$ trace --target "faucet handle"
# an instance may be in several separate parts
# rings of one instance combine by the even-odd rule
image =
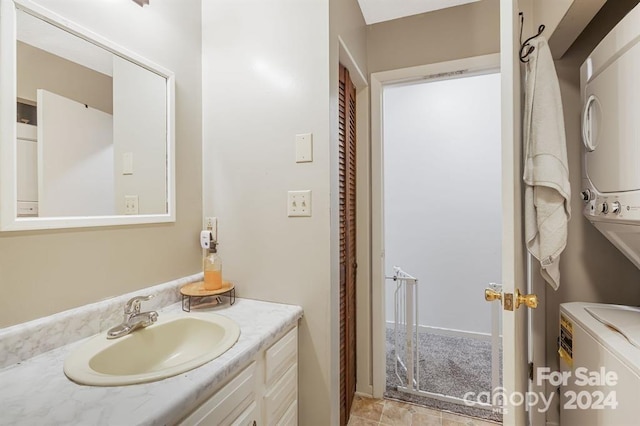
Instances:
[[[131,299],[126,303],[124,310],[126,314],[136,314],[140,313],[140,308],[141,302],[150,300],[154,295],[148,295],[146,296],[138,296]]]

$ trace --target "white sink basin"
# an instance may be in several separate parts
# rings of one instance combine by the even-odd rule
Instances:
[[[187,314],[160,315],[157,322],[150,326],[136,330],[126,336],[115,339],[107,339],[105,333],[94,336],[70,354],[64,362],[64,373],[72,380],[81,384],[100,386],[111,386],[135,384],[154,381],[177,375],[200,366],[216,358],[234,345],[238,339],[241,330],[235,322],[223,316],[210,313],[191,313]]]

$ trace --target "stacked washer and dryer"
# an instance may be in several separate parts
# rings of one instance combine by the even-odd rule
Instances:
[[[640,6],[636,6],[600,43],[581,67],[581,89],[583,105],[582,133],[584,145],[582,198],[585,204],[583,215],[640,269]],[[590,425],[623,426],[640,425],[640,308],[589,303],[565,303],[560,306],[560,364],[561,426],[586,426]]]

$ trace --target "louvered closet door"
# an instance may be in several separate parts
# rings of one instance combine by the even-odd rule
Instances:
[[[356,258],[356,107],[355,88],[350,79],[347,69],[340,65],[339,107],[339,186],[340,208],[340,386],[341,424],[346,425],[355,393],[356,379],[356,274],[357,267]]]

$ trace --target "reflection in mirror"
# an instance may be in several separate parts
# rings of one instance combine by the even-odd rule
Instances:
[[[18,160],[18,213],[44,217],[166,213],[166,82],[164,78],[20,10],[17,14],[17,101],[36,106],[37,123],[32,124],[23,118],[18,127],[18,153],[26,155]]]
[[[1,204],[15,203],[14,216],[11,226],[2,218],[3,229],[38,229],[40,224],[46,228],[174,221],[172,198],[173,180],[172,171],[172,74],[71,23],[53,25],[56,15],[19,9],[15,9],[15,123],[15,146],[3,151],[15,154],[15,191],[2,191]],[[147,218],[133,221],[132,216]],[[5,198],[12,192],[11,201]],[[11,187],[5,181],[3,187]]]

